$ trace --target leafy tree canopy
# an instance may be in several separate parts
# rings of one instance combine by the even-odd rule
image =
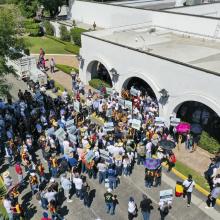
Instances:
[[[16,59],[20,57],[21,56],[20,52],[24,49],[24,44],[22,39],[17,36],[20,32],[21,25],[20,16],[18,12],[15,8],[11,7],[0,7],[1,12],[0,15],[0,69],[0,94],[1,96],[7,94],[8,92],[9,87],[7,83],[4,78],[5,75],[10,73],[14,73],[14,71],[12,67],[6,65],[7,59],[8,58],[12,59]]]

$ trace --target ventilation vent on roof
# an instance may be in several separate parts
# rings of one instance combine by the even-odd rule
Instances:
[[[150,34],[156,32],[156,28],[151,28],[149,31]]]

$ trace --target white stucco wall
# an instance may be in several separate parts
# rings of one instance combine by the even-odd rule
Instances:
[[[220,77],[178,64],[142,53],[111,44],[85,36],[82,36],[82,47],[81,52],[82,56],[85,60],[83,70],[80,70],[80,78],[86,83],[90,79],[90,75],[87,72],[87,67],[91,61],[97,60],[103,63],[109,72],[110,68],[115,68],[120,75],[119,80],[114,87],[119,91],[121,91],[122,86],[126,79],[133,76],[139,77],[145,80],[152,88],[159,99],[159,91],[164,88],[168,91],[170,96],[167,104],[163,106],[160,106],[160,115],[164,117],[168,120],[176,107],[181,103],[185,101],[196,101],[204,103],[215,111],[220,116],[220,92],[219,94]]]
[[[57,22],[50,21],[50,22],[54,27],[55,32],[55,36],[59,38],[60,36],[60,28],[61,24]],[[73,27],[66,26],[67,28],[67,30],[69,30]]]
[[[75,20],[84,23],[92,25],[95,22],[98,27],[106,28],[123,26],[126,25],[141,23],[151,20],[151,13],[146,13],[146,11],[132,8],[120,7],[115,6],[111,5],[94,3],[90,2],[79,1],[75,0],[76,1],[73,1],[69,16],[71,20]]]
[[[215,17],[220,17],[220,3],[216,3],[212,4],[205,4],[194,6],[180,7],[165,10],[168,11],[177,12],[190,14],[199,15]]]

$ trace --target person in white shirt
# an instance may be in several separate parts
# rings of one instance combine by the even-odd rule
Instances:
[[[99,184],[101,184],[106,178],[106,174],[107,166],[104,161],[105,160],[100,159],[102,160],[97,164],[97,167],[99,175]]]
[[[137,214],[136,209],[137,211],[137,207],[135,202],[133,198],[134,197],[130,197],[129,199],[128,206],[128,218],[129,220],[133,220],[133,219]]]
[[[184,190],[183,193],[183,197],[184,199],[186,195],[187,197],[187,207],[190,207],[191,199],[191,195],[195,186],[195,183],[192,178],[192,175],[189,174],[188,176],[188,180],[187,178],[183,183]]]
[[[147,158],[151,158],[152,146],[152,142],[149,141],[146,145],[146,154]]]
[[[6,195],[4,200],[3,203],[5,209],[8,215],[8,219],[11,220],[15,219],[13,217],[13,213],[11,207],[12,209],[12,205],[8,195]]]
[[[82,196],[82,188],[83,182],[81,178],[80,178],[78,174],[73,178],[73,182],[75,186],[76,196],[82,200],[83,199]]]
[[[46,192],[44,196],[47,200],[49,204],[50,202],[51,201],[53,200],[56,201],[56,197],[57,193],[56,191],[52,191],[52,188],[48,188],[48,192]]]

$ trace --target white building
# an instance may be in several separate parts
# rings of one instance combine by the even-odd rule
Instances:
[[[188,107],[196,108],[191,113],[195,123],[196,122],[207,124],[204,118],[212,115],[212,120],[219,120],[220,112],[220,94],[219,90],[220,80],[220,23],[219,18],[215,17],[220,12],[220,3],[210,4],[195,6],[185,8],[183,7],[160,11],[141,9],[131,7],[107,4],[102,4],[79,1],[75,1],[71,7],[71,18],[92,25],[95,21],[98,27],[106,28],[103,30],[83,33],[82,40],[80,74],[81,79],[86,83],[96,74],[97,69],[97,65],[101,63],[106,69],[113,81],[112,83],[116,90],[120,92],[138,78],[143,79],[152,90],[159,102],[160,112],[160,116],[164,117],[168,123],[171,115],[175,116],[180,109],[184,115],[183,103],[188,103]],[[168,91],[169,97],[165,100],[161,94],[161,91]],[[216,11],[213,17],[204,16],[206,11],[209,13]],[[203,109],[200,104],[203,104],[209,107],[210,113]],[[115,71],[118,75],[117,79],[112,79]],[[216,113],[212,113],[211,109]]]

